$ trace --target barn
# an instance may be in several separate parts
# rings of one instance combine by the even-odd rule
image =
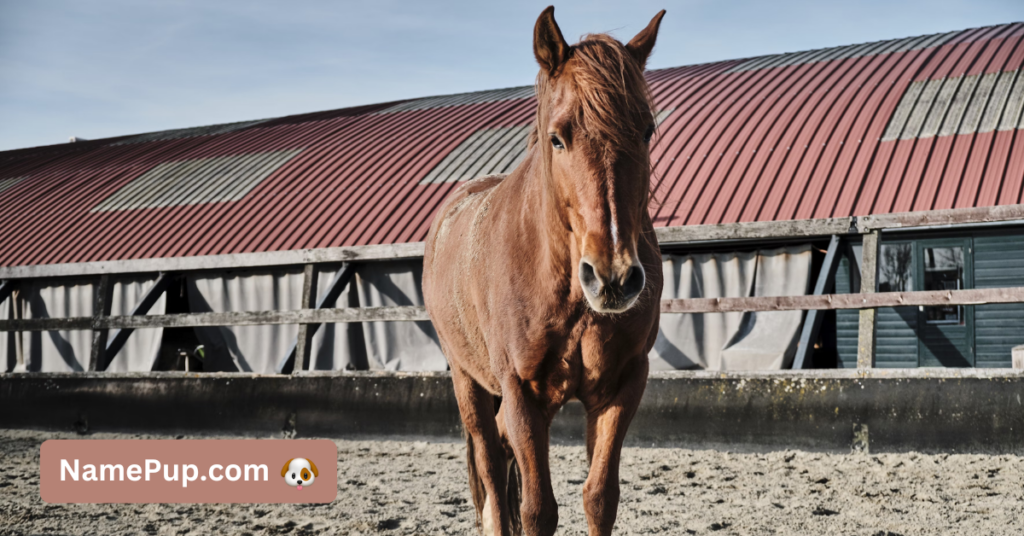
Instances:
[[[1012,289],[1024,286],[1024,90],[1024,22],[938,34],[649,71],[658,125],[651,151],[658,197],[650,210],[659,234],[666,278],[661,333],[651,356],[652,370],[758,370],[820,368],[1010,367],[1014,347],[1024,345],[1024,305]],[[437,207],[460,183],[485,174],[509,172],[523,158],[536,104],[532,86],[416,99],[305,114],[0,152],[0,361],[4,372],[140,372],[161,371],[278,373],[345,370],[444,371],[447,365],[421,305],[422,243]],[[778,297],[802,298],[804,304],[833,295],[878,295],[873,307],[780,307]],[[931,292],[921,304],[907,302],[913,292]]]

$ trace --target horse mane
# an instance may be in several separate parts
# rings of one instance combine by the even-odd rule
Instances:
[[[571,84],[577,96],[574,113],[574,132],[606,140],[620,146],[634,141],[642,134],[647,125],[636,123],[634,118],[642,114],[652,114],[653,102],[642,68],[621,43],[607,34],[586,34],[580,42],[571,47],[570,58],[562,72],[567,75],[567,82]],[[552,80],[543,69],[536,80],[536,92],[539,104],[543,105]],[[541,137],[539,115],[529,139],[530,146]]]

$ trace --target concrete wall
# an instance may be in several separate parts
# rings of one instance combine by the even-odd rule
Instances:
[[[875,371],[864,374],[844,370],[762,373],[667,372],[653,375],[627,439],[630,445],[750,450],[799,449],[847,452],[856,448],[878,452],[895,451],[1024,453],[1024,374],[1012,371],[920,369]],[[0,374],[0,428],[212,435],[239,434],[260,437],[425,437],[445,440],[458,439],[462,431],[448,373],[312,373],[296,376],[164,373],[130,374]],[[565,407],[552,425],[554,442],[581,443],[584,432],[584,409],[576,402]]]

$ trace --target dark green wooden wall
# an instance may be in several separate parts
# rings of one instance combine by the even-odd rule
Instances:
[[[975,288],[988,288],[1024,286],[1024,229],[936,235],[950,237],[970,237]],[[1024,304],[995,304],[974,307],[975,367],[1011,367],[1011,348],[1024,344]],[[879,310],[876,356],[876,366],[880,368],[898,368],[917,367],[919,362],[916,326],[916,307],[884,308]],[[839,310],[836,315],[837,367],[842,368],[856,368],[859,312],[854,310]],[[853,293],[849,259],[843,258],[836,275],[836,293]],[[920,235],[909,240],[926,238]]]
[[[1024,304],[993,304],[975,307],[976,367],[1011,367],[1010,348],[1024,344]],[[990,288],[1024,286],[1024,233],[1008,235],[979,235],[974,237],[974,267],[976,288]]]

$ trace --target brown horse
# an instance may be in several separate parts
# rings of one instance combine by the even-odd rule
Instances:
[[[591,536],[610,534],[616,518],[619,496],[618,470],[622,441],[646,386],[649,352],[656,338],[662,282],[660,255],[648,209],[650,194],[649,142],[655,127],[650,94],[643,74],[664,10],[626,46],[606,35],[590,35],[574,46],[567,45],[549,7],[540,15],[534,30],[534,52],[541,69],[536,82],[538,108],[526,158],[508,177],[484,177],[465,184],[448,199],[436,217],[426,241],[424,284],[425,302],[451,367],[455,391],[466,433],[469,476],[478,522],[488,534],[552,535],[559,521],[549,473],[549,429],[553,416],[569,399],[580,399],[587,412],[587,450],[591,468],[582,493]]]

